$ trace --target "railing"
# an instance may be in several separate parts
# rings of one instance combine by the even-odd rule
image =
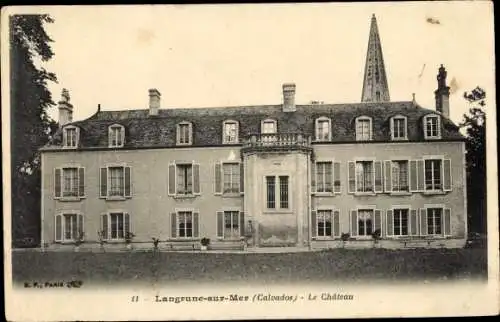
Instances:
[[[250,135],[244,144],[244,149],[250,149],[255,148],[257,149],[262,148],[266,150],[271,149],[291,149],[295,148],[304,149],[304,148],[309,149],[311,146],[311,138],[300,133],[272,133],[270,134],[256,134]]]

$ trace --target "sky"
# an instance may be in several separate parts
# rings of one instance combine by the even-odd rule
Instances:
[[[371,15],[376,14],[388,80],[391,101],[410,101],[414,92],[416,101],[425,108],[435,109],[434,96],[438,68],[442,63],[448,71],[448,83],[451,87],[450,108],[451,119],[458,124],[469,107],[462,94],[478,86],[486,89],[488,106],[494,106],[494,65],[493,8],[490,2],[464,2],[285,4],[131,6],[99,6],[45,7],[43,11],[51,14],[56,23],[46,25],[47,32],[54,41],[52,45],[55,55],[44,67],[57,75],[58,83],[49,85],[55,102],[59,100],[62,88],[68,88],[74,108],[74,120],[84,119],[96,112],[98,103],[105,110],[144,109],[148,107],[148,88],[157,88],[161,93],[161,105],[163,109],[182,107],[206,107],[269,104],[280,104],[282,100],[281,84],[292,81],[297,85],[296,104],[306,104],[313,100],[329,103],[353,103],[360,102]],[[53,107],[49,114],[57,119],[57,108]]]

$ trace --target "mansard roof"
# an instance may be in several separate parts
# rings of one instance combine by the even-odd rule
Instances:
[[[270,105],[206,108],[171,108],[159,110],[158,116],[149,116],[149,109],[113,111],[100,111],[85,120],[69,123],[80,128],[80,137],[79,148],[108,148],[108,126],[119,123],[125,127],[125,141],[124,148],[156,148],[176,146],[176,125],[183,121],[191,121],[193,128],[193,146],[215,146],[222,145],[223,122],[229,119],[239,121],[239,134],[240,142],[244,142],[249,135],[260,133],[261,121],[268,118],[277,120],[278,133],[299,132],[310,136],[314,135],[315,119],[325,116],[331,119],[331,143],[356,143],[355,132],[355,119],[360,116],[370,116],[373,121],[373,142],[391,142],[390,125],[390,118],[397,115],[407,116],[408,141],[424,141],[422,118],[429,114],[441,114],[435,111],[423,108],[411,102],[375,102],[372,103],[297,105],[295,112],[282,112],[282,105]],[[441,139],[446,141],[463,140],[458,128],[452,121],[442,116],[442,128]],[[62,130],[54,136],[53,142],[42,149],[52,149],[62,146]]]

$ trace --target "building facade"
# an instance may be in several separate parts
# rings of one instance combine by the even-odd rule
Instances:
[[[73,122],[69,93],[64,90],[59,106],[61,128],[50,144],[42,148],[42,242],[48,247],[63,247],[83,236],[85,244],[96,245],[101,239],[116,247],[123,247],[128,232],[134,233],[134,245],[151,244],[152,237],[159,238],[163,247],[198,247],[203,236],[209,238],[213,248],[238,247],[244,241],[249,247],[290,246],[317,248],[342,247],[346,238],[351,246],[372,247],[375,239],[380,247],[464,247],[467,234],[465,164],[465,143],[457,127],[449,118],[449,88],[446,84],[446,69],[439,67],[435,110],[423,108],[414,101],[391,102],[375,16],[372,16],[361,103],[295,105],[296,85],[289,83],[283,84],[283,103],[275,105],[208,108],[161,108],[161,93],[156,89],[149,89],[149,109],[116,111],[98,111],[86,120]]]

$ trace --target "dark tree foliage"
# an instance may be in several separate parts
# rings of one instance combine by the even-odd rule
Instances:
[[[487,215],[486,196],[486,116],[483,109],[486,105],[486,93],[482,88],[477,87],[470,92],[464,93],[464,98],[469,102],[471,106],[468,114],[464,114],[461,125],[466,131],[466,149],[467,185],[467,198],[469,227],[469,231],[484,233],[486,232],[486,221]]]
[[[47,86],[48,82],[57,82],[56,75],[44,69],[41,65],[52,58],[54,54],[50,46],[52,40],[47,34],[43,25],[54,21],[49,15],[11,15],[9,19],[10,63],[11,139],[11,175],[12,235],[14,246],[22,246],[22,240],[32,239],[36,242],[40,240],[40,193],[41,181],[39,148],[48,142],[52,133],[57,129],[57,124],[48,116],[48,109],[55,105]]]

